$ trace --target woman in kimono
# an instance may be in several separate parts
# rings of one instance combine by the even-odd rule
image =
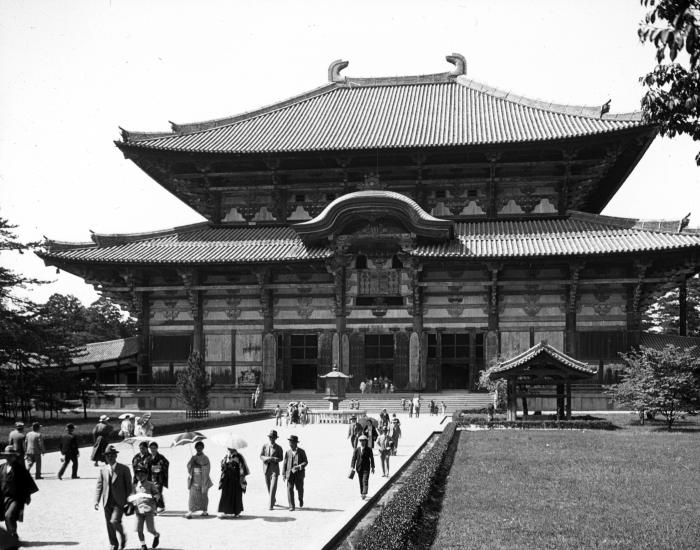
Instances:
[[[243,510],[242,496],[246,489],[247,485],[245,479],[249,472],[246,462],[242,455],[234,448],[228,448],[227,454],[221,462],[221,478],[219,484],[219,488],[221,491],[221,496],[218,508],[218,517],[223,518],[227,515],[234,515],[236,518]]]
[[[154,483],[159,493],[159,497],[156,502],[157,512],[162,512],[165,508],[163,493],[163,488],[168,488],[169,466],[169,462],[158,450],[158,444],[153,440],[149,445],[150,458],[147,460],[148,470],[148,480]]]
[[[208,491],[213,484],[210,478],[210,473],[211,467],[209,459],[203,452],[204,446],[203,442],[199,441],[194,445],[197,454],[192,456],[187,465],[188,475],[188,485],[189,493],[188,512],[184,515],[189,520],[192,516],[193,512],[201,511],[203,516],[208,516]]]
[[[113,430],[112,426],[108,423],[110,418],[106,415],[102,415],[93,430],[93,448],[91,458],[95,466],[99,466],[99,461],[104,461],[104,452],[108,444],[110,436]]]

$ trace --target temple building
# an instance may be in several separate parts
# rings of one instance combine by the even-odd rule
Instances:
[[[700,232],[687,228],[687,222],[646,222],[600,215],[658,134],[638,113],[612,114],[607,105],[588,107],[556,104],[522,97],[469,79],[464,58],[456,53],[445,58],[455,67],[451,72],[407,77],[357,78],[343,75],[347,61],[332,62],[326,85],[278,103],[228,118],[173,126],[170,133],[146,133],[123,130],[116,147],[147,174],[206,219],[200,223],[143,234],[93,234],[91,243],[48,242],[40,255],[47,264],[77,275],[139,316],[138,384],[170,384],[193,350],[202,352],[214,383],[239,386],[262,383],[266,391],[321,390],[318,376],[330,372],[334,363],[357,384],[366,377],[388,376],[398,390],[475,389],[480,371],[496,359],[513,357],[540,342],[594,368],[620,362],[617,354],[641,343],[640,315],[652,300],[700,271]]]

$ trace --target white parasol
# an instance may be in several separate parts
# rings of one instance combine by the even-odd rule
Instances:
[[[247,447],[247,442],[241,437],[235,434],[231,433],[220,433],[215,435],[210,439],[215,443],[226,448],[232,448],[238,450],[242,449]]]

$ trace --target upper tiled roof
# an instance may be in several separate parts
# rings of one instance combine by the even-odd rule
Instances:
[[[642,333],[640,339],[640,345],[661,351],[665,346],[672,345],[681,348],[695,348],[693,351],[693,356],[700,357],[700,337],[689,337],[669,334],[649,333]]]
[[[503,375],[542,355],[546,355],[557,362],[583,375],[593,376],[597,371],[597,368],[575,359],[544,342],[541,342],[518,355],[508,360],[499,363],[497,366],[490,370],[489,376],[492,380],[503,377]]]
[[[139,346],[138,341],[138,336],[121,339],[85,344],[85,351],[72,358],[72,363],[78,365],[101,363],[120,359],[137,355]]]
[[[671,250],[700,250],[700,234],[654,231],[640,228],[638,221],[573,212],[568,218],[500,221],[475,221],[455,223],[455,238],[440,244],[418,246],[412,253],[418,257],[465,259],[603,255]],[[51,264],[59,261],[71,263],[126,263],[141,264],[164,263],[187,263],[192,264],[308,261],[330,257],[333,252],[327,247],[306,245],[292,227],[270,226],[239,227],[231,226],[213,226],[209,222],[154,233],[133,235],[93,235],[93,243],[67,243],[47,242],[45,251],[38,254]]]
[[[382,78],[352,78],[336,77],[328,84],[312,91],[270,106],[229,118],[184,125],[173,124],[173,133],[144,133],[123,131],[123,142],[118,145],[158,150],[222,153],[261,153],[388,148],[431,147],[541,141],[608,133],[643,125],[640,113],[608,114],[605,108],[561,105],[530,99],[488,86],[467,78],[465,74],[444,73],[412,77]]]

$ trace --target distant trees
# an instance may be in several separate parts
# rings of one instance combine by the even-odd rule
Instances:
[[[679,290],[676,288],[662,296],[650,306],[648,310],[644,313],[642,321],[644,330],[650,330],[670,334],[679,334]],[[687,280],[687,295],[686,304],[687,318],[686,322],[687,336],[700,336],[700,278],[696,276]]]
[[[693,348],[687,349],[669,345],[662,350],[641,347],[636,351],[621,355],[627,366],[626,372],[621,383],[611,389],[616,401],[639,411],[662,415],[665,418],[669,431],[681,413],[694,413],[700,409],[700,358],[693,356]]]
[[[183,370],[178,371],[176,382],[179,394],[190,410],[197,411],[207,410],[210,402],[209,395],[211,388],[211,384],[207,376],[204,359],[199,352],[193,351],[189,357],[187,367]]]
[[[646,121],[659,125],[661,135],[672,137],[678,134],[687,134],[695,140],[700,140],[700,2],[696,0],[641,0],[641,5],[650,9],[639,27],[638,34],[641,41],[652,43],[656,48],[656,68],[641,79],[648,90],[642,100],[642,109]],[[696,157],[696,162],[700,165],[700,153]]]

